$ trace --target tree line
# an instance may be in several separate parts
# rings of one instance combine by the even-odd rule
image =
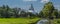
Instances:
[[[44,5],[42,10],[38,13],[34,14],[29,12],[27,12],[23,9],[15,7],[16,8],[11,8],[7,5],[4,5],[0,7],[0,18],[17,18],[24,17],[28,17],[33,18],[34,17],[47,18],[60,18],[60,10],[59,12],[57,8],[56,10],[52,2],[47,2],[49,3],[45,3],[45,5]]]
[[[16,8],[11,8],[7,5],[4,5],[0,7],[0,18],[16,18],[25,17],[31,17],[29,18],[36,16],[35,14],[28,12],[27,12],[23,9],[15,7]],[[36,12],[36,14],[37,14],[37,13]],[[28,16],[28,15],[29,15],[30,16]]]

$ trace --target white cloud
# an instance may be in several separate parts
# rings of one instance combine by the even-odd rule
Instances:
[[[25,1],[38,1],[36,0],[22,0]]]
[[[40,2],[42,3],[46,3],[50,1],[51,0],[41,0]]]

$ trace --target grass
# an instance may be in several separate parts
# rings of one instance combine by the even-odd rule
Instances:
[[[35,21],[39,20],[39,18],[35,18],[31,19],[27,18],[0,18],[0,24],[27,24],[37,22]]]
[[[60,19],[55,19],[54,22],[54,24],[60,24]]]

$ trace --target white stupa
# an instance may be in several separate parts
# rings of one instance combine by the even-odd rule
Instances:
[[[27,11],[33,13],[35,12],[32,4],[31,3],[30,9]]]

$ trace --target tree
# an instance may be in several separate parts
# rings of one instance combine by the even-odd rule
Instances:
[[[56,17],[58,16],[58,10],[55,9],[52,2],[49,2],[45,4],[43,9],[42,12],[45,18],[47,18],[49,20],[49,24],[53,23],[51,21],[52,18],[52,20]]]
[[[55,9],[52,14],[52,17],[53,15],[55,19],[56,18],[58,17],[58,11],[59,10]]]
[[[26,14],[25,10],[21,10],[20,17],[27,17],[27,12]]]
[[[49,2],[45,4],[43,10],[42,11],[44,15],[44,17],[48,19],[49,20],[49,24],[51,24],[51,19],[53,19],[55,14],[55,10],[54,12],[55,9],[52,2]]]
[[[9,9],[10,9],[8,5],[6,5],[6,12],[5,10],[6,14],[6,18],[10,18]]]
[[[44,16],[42,10],[39,14],[39,17],[43,18]]]
[[[4,17],[4,19],[6,15],[5,12],[6,8],[5,5],[2,6],[1,17]]]
[[[13,9],[14,15],[14,17],[17,18],[19,17],[18,14],[20,10],[20,8],[15,8]]]
[[[60,11],[58,11],[58,16],[56,16],[56,18],[60,18]]]
[[[49,2],[45,4],[43,10],[42,11],[44,15],[44,17],[48,18],[49,16],[49,18],[53,16],[51,14],[53,13],[54,9],[53,3],[51,2]]]
[[[2,6],[4,10],[6,8],[4,4],[3,6]]]
[[[1,17],[5,18],[9,18],[10,16],[9,15],[9,11],[8,13],[9,9],[9,6],[7,5],[8,6],[3,5],[1,13]]]

